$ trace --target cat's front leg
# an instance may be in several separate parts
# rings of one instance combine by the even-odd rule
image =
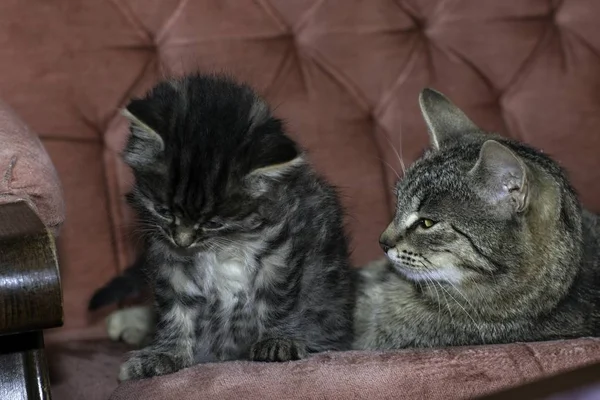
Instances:
[[[196,313],[194,309],[174,302],[164,313],[159,311],[160,317],[159,327],[153,344],[141,350],[131,352],[127,361],[121,367],[119,374],[119,381],[148,378],[155,376],[169,374],[190,366],[194,363]]]
[[[307,349],[305,343],[299,340],[288,338],[271,338],[259,341],[251,347],[249,358],[253,361],[269,361],[273,362],[280,361],[289,361],[298,360],[306,357],[307,353]]]

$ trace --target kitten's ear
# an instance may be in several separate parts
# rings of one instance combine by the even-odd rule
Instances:
[[[421,111],[427,125],[431,143],[434,148],[438,150],[448,143],[456,142],[463,135],[471,132],[480,130],[464,113],[440,92],[426,87],[419,95],[419,103]]]
[[[258,97],[256,97],[253,102],[250,110],[248,118],[250,125],[249,131],[251,131],[262,125],[267,123],[272,118],[271,111],[269,105],[265,101]]]
[[[282,122],[278,119],[273,117],[267,102],[256,96],[249,113],[249,120],[250,126],[249,130],[254,132],[257,136],[256,140],[252,144],[250,151],[252,157],[250,177],[267,177],[276,178],[282,176],[290,169],[303,162],[301,152],[295,142],[281,133],[283,131]]]
[[[124,159],[127,164],[133,167],[140,167],[151,164],[156,161],[157,158],[164,149],[164,142],[161,136],[153,129],[149,126],[147,122],[151,117],[145,114],[150,111],[145,108],[144,100],[132,100],[125,109],[122,110],[122,114],[129,120],[130,124],[131,137],[124,152]]]
[[[528,194],[529,188],[526,164],[508,148],[493,140],[488,140],[483,145],[480,151],[479,157],[475,165],[468,173],[473,179],[479,191],[485,199],[494,205],[504,203],[510,205],[515,212],[522,212],[527,208],[528,202]]]
[[[296,144],[289,138],[283,135],[267,135],[264,140],[260,140],[253,152],[254,153],[252,167],[249,176],[254,177],[260,177],[277,178],[283,175],[291,169],[303,162],[303,158],[301,153]]]

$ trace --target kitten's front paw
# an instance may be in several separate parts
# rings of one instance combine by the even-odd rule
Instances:
[[[188,366],[183,360],[166,353],[157,352],[145,350],[135,351],[130,353],[130,358],[121,365],[118,377],[119,381],[123,381],[149,378],[155,376],[173,373]]]
[[[283,361],[298,360],[304,358],[307,352],[305,344],[299,341],[288,339],[267,339],[256,343],[251,347],[249,360],[256,361]]]

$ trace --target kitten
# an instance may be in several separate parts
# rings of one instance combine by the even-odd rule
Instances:
[[[426,88],[420,95],[420,106],[429,129],[432,148],[411,166],[397,185],[397,204],[395,217],[379,239],[387,258],[365,268],[361,273],[355,318],[355,349],[384,349],[535,341],[599,335],[600,272],[598,264],[598,217],[583,210],[563,170],[548,156],[523,144],[482,131],[443,95]]]
[[[284,133],[281,121],[273,117],[267,104],[248,87],[221,76],[194,75],[159,84],[143,98],[131,101],[124,112],[131,122],[131,134],[124,153],[124,160],[133,170],[136,184],[128,198],[144,227],[145,238],[144,259],[153,286],[157,324],[155,337],[148,347],[131,353],[118,374],[121,381],[171,373],[197,363],[247,358],[256,361],[282,361],[299,359],[313,352],[348,349],[351,345],[354,290],[341,207],[335,190],[308,165],[304,152]]]

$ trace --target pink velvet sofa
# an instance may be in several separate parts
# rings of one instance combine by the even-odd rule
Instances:
[[[109,309],[93,314],[85,309],[94,290],[131,263],[135,254],[131,212],[122,199],[132,179],[119,158],[126,133],[126,123],[118,111],[129,98],[142,93],[163,76],[198,70],[228,72],[254,85],[276,108],[276,114],[286,120],[291,134],[311,152],[314,164],[341,190],[348,213],[348,228],[353,238],[353,261],[358,266],[381,255],[376,240],[393,213],[392,185],[403,164],[410,164],[427,145],[426,129],[418,110],[417,93],[427,85],[445,93],[483,127],[537,146],[566,166],[586,208],[600,213],[600,95],[600,2],[593,0],[213,0],[57,0],[52,2],[9,0],[0,2],[0,96],[19,116],[19,130],[13,130],[7,110],[0,122],[0,172],[13,171],[24,186],[0,186],[2,202],[24,201],[55,234],[66,212],[66,219],[56,243],[62,286],[64,327],[46,331],[47,355],[54,399],[152,399],[305,398],[366,399],[381,398],[438,399],[471,398],[600,360],[600,340],[590,338],[568,341],[412,351],[323,354],[303,361],[286,364],[232,363],[203,365],[151,380],[116,385],[116,374],[126,346],[106,340],[104,321]],[[38,155],[15,165],[11,154]],[[55,319],[36,328],[45,329],[61,323]],[[45,162],[44,147],[53,163]],[[62,193],[52,166],[62,182]],[[31,132],[38,133],[43,147]]]

